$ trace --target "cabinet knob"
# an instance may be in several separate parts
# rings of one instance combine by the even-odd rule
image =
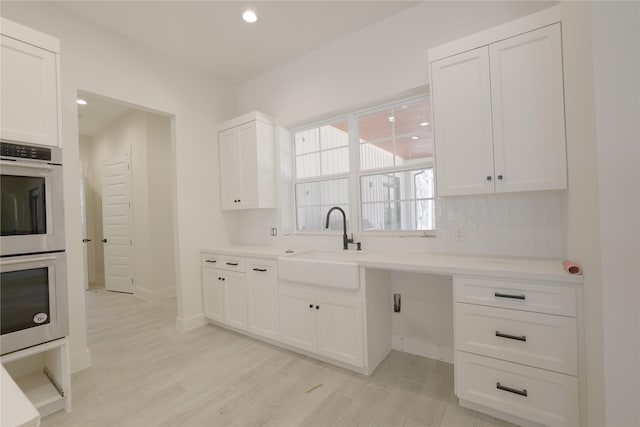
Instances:
[[[492,179],[492,177],[491,176],[487,176],[486,179],[487,181],[491,181]]]
[[[497,178],[499,180],[503,180],[503,175],[498,175]]]
[[[311,304],[310,303],[309,308],[313,308],[313,304]]]
[[[319,309],[319,305],[317,305],[315,307],[317,311]]]

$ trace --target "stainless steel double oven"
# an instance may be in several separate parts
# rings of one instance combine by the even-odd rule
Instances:
[[[62,152],[60,148],[1,141],[0,172],[1,176],[0,225],[1,230],[0,245],[0,353],[5,354],[56,339],[68,335],[68,313],[62,173]]]

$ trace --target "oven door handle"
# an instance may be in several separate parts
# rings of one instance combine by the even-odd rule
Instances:
[[[1,160],[0,165],[4,166],[25,168],[38,169],[52,170],[52,166],[48,164],[35,164],[20,162],[13,161]]]
[[[34,262],[40,262],[53,261],[58,258],[55,256],[44,256],[42,257],[37,257],[17,259],[9,259],[0,261],[0,266],[4,266],[22,264]]]

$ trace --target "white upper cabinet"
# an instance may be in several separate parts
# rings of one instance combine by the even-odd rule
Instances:
[[[438,196],[448,196],[522,191],[566,189],[567,182],[561,31],[558,8],[553,8],[430,50],[435,153]]]
[[[274,136],[274,125],[260,113],[253,113],[222,124],[219,134],[220,172],[221,184],[221,205],[223,210],[232,210],[276,207],[275,147]]]
[[[54,146],[59,146],[58,117],[58,66],[57,62],[58,42],[54,39],[7,20],[3,18],[0,50],[0,95],[1,101],[0,112],[0,139]]]
[[[567,182],[563,81],[560,23],[499,42],[489,46],[491,75],[496,191],[503,192],[560,189],[566,188]]]
[[[435,62],[431,65],[432,85],[432,96],[435,122],[434,133],[436,156],[436,176],[439,195],[476,194],[493,192],[494,187],[493,182],[494,168],[489,63],[488,47],[483,47]]]

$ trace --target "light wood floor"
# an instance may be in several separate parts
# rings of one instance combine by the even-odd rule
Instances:
[[[210,325],[183,334],[175,330],[176,300],[150,303],[129,295],[89,289],[86,294],[89,347],[92,355],[92,367],[72,376],[73,412],[59,412],[43,419],[42,426],[120,426],[124,427],[169,426],[303,426],[506,426],[510,424],[458,406],[453,391],[453,367],[449,364],[400,352],[393,351],[370,377],[365,377]]]

